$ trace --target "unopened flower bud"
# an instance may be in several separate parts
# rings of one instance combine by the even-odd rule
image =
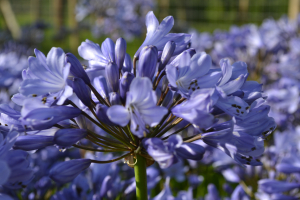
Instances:
[[[87,131],[84,129],[61,129],[57,131],[54,136],[54,143],[59,146],[62,147],[67,147],[71,146],[76,143],[80,140],[84,138],[87,134]]]
[[[72,87],[74,92],[81,101],[82,103],[88,107],[92,106],[91,105],[91,91],[90,89],[81,78],[74,78],[72,82]]]
[[[100,76],[93,79],[95,80],[93,82],[96,89],[100,95],[104,98],[108,98],[108,91],[109,93],[108,89],[107,82],[105,78],[106,77]]]
[[[35,135],[24,135],[18,137],[14,145],[14,149],[21,149],[27,151],[29,151],[43,148],[49,146],[53,145],[53,136]]]
[[[96,110],[96,114],[97,116],[100,120],[101,121],[108,125],[112,126],[116,125],[114,123],[110,121],[107,115],[107,111],[108,107],[106,105],[98,104],[97,103]]]
[[[130,85],[133,79],[134,79],[134,75],[132,74],[133,73],[125,72],[122,77],[119,83],[119,85],[121,101],[124,103],[126,102],[126,94],[129,90]]]
[[[114,92],[110,92],[112,93],[109,93],[109,100],[111,105],[120,105],[121,103],[120,97],[119,93]]]
[[[123,73],[128,72],[132,72],[133,65],[132,62],[130,55],[126,53],[125,58],[123,65],[122,71]]]
[[[163,70],[169,61],[173,54],[176,47],[176,46],[175,42],[171,41],[170,41],[168,42],[167,42],[164,48],[162,53],[161,60],[160,60],[158,69],[159,71]]]
[[[154,75],[157,63],[158,57],[158,52],[156,47],[154,46],[147,46],[143,48],[140,54],[139,62],[139,66],[138,70],[140,78],[141,77],[147,77],[151,80]]]
[[[116,63],[118,66],[120,71],[122,69],[126,53],[126,42],[123,38],[119,38],[116,42],[115,49],[115,57]]]
[[[83,67],[77,58],[71,53],[67,53],[66,56],[66,61],[70,63],[71,65],[70,70],[71,74],[72,74],[76,77],[80,78],[87,84],[91,83],[90,82],[90,80],[87,74],[83,68]]]
[[[62,183],[66,183],[71,181],[78,176],[81,172],[89,167],[91,163],[91,160],[89,159],[75,159],[77,160],[73,160],[62,162],[53,167],[50,171],[50,178],[57,182]]]
[[[119,72],[118,67],[115,63],[111,62],[109,62],[105,69],[106,73],[106,77],[107,79],[108,85],[111,87],[112,91],[116,92],[118,91],[119,83]]]

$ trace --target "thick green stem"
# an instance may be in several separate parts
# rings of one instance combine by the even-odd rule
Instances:
[[[137,200],[147,200],[147,182],[146,165],[146,159],[142,156],[138,154],[136,154],[136,157],[137,161],[134,167],[136,184],[136,194]]]

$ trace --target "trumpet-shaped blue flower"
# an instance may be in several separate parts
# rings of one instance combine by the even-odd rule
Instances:
[[[168,41],[174,41],[176,44],[176,48],[175,52],[179,53],[188,48],[188,45],[190,41],[191,35],[187,34],[179,34],[169,33],[172,28],[174,24],[174,20],[172,16],[169,16],[163,19],[163,20],[160,24],[152,11],[149,11],[146,17],[147,34],[145,40],[135,54],[135,57],[138,57],[140,52],[143,48],[144,46],[151,45],[156,46],[159,51],[162,51],[165,45]]]
[[[67,85],[66,81],[68,77],[70,70],[70,64],[66,62],[66,56],[61,48],[52,48],[48,54],[46,59],[44,54],[36,49],[35,51],[36,57],[29,57],[28,62],[29,62],[29,66],[27,70],[23,72],[23,82],[22,82],[19,90],[21,94],[26,96],[33,95],[31,96],[44,95],[49,94],[58,93],[55,99],[57,99],[60,105],[64,102],[67,97],[71,96],[73,90]]]
[[[76,143],[80,140],[87,136],[87,131],[84,129],[61,129],[56,132],[53,139],[53,143],[61,147],[69,147]]]
[[[264,99],[260,98],[253,102],[250,107],[249,112],[248,114],[243,117],[245,118],[240,118],[236,117],[235,122],[236,120],[234,127],[234,131],[247,133],[248,134],[258,138],[264,139],[274,131],[276,127],[276,124],[273,118],[267,116],[270,110],[270,106],[266,105],[264,105],[266,101]]]
[[[194,91],[198,89],[206,88],[210,88],[214,87],[222,76],[221,72],[211,72],[209,73],[212,63],[210,56],[203,52],[195,54],[192,58],[186,50],[180,55],[178,56],[179,58],[178,66],[175,60],[168,65],[167,64],[166,71],[167,77],[171,86],[176,90],[180,90],[181,94],[187,97]]]
[[[210,129],[214,131],[210,132],[204,133],[202,135],[202,140],[207,144],[221,150],[234,159],[238,163],[242,165],[246,164],[255,166],[262,164],[260,160],[256,157],[261,155],[264,151],[263,142],[257,138],[250,135],[241,131],[237,132],[233,130],[233,123],[230,121],[224,123],[212,126]]]
[[[53,167],[50,172],[50,178],[57,182],[62,183],[66,183],[71,181],[77,176],[84,170],[90,166],[91,162],[91,160],[89,159],[75,159],[77,160],[72,160],[64,162],[62,162]]]
[[[136,77],[132,82],[130,86],[129,92],[127,94],[126,103],[125,107],[120,105],[116,105],[111,107],[107,110],[107,114],[110,120],[115,123],[121,126],[126,126],[131,121],[131,126],[130,128],[133,133],[134,134],[139,137],[143,137],[147,132],[146,127],[147,125],[151,127],[156,126],[159,122],[162,117],[167,114],[167,109],[163,107],[156,106],[157,101],[155,92],[152,89],[152,84],[150,80],[146,77]]]
[[[128,64],[128,54],[126,57],[126,44],[123,40],[119,38],[117,42],[117,47],[115,44],[110,38],[107,38],[101,45],[101,47],[97,44],[89,40],[85,40],[87,41],[81,43],[81,44],[78,48],[78,52],[81,57],[89,61],[89,67],[88,71],[100,70],[105,69],[107,65],[111,62],[115,63],[118,67],[120,71],[125,63],[127,69],[128,68],[130,64]]]

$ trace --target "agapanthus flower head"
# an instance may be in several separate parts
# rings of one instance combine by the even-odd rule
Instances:
[[[73,147],[89,151],[111,153],[104,156],[64,161],[54,166],[50,172],[50,178],[59,183],[70,182],[91,165],[94,173],[99,173],[94,165],[111,163],[123,159],[128,166],[135,168],[135,173],[141,173],[138,168],[143,166],[146,178],[146,167],[156,162],[165,169],[176,163],[181,163],[185,159],[199,161],[205,155],[206,145],[219,149],[231,157],[240,165],[262,165],[260,158],[264,151],[264,140],[276,127],[273,119],[268,116],[270,108],[266,104],[260,83],[246,81],[248,77],[247,65],[242,62],[231,63],[229,59],[220,60],[218,68],[214,66],[210,55],[204,52],[197,52],[190,48],[190,34],[169,33],[174,23],[173,16],[166,17],[160,24],[152,11],[146,15],[147,37],[136,53],[132,62],[126,51],[126,41],[120,38],[115,42],[107,37],[101,46],[89,40],[82,42],[78,49],[79,55],[90,63],[86,70],[74,55],[69,53],[65,54],[62,49],[53,47],[46,57],[42,52],[35,50],[36,57],[29,57],[29,68],[23,71],[23,79],[18,94],[13,95],[13,101],[21,106],[21,110],[16,110],[4,105],[0,105],[0,128],[5,131],[12,130],[20,132],[20,136],[14,144],[14,148],[29,151],[52,146],[64,149]],[[105,174],[101,179],[102,183],[98,198],[109,196],[108,191],[112,193],[111,198],[118,192],[123,184],[118,176]],[[183,192],[178,195],[178,199],[186,197],[191,198],[191,188],[187,193]],[[209,187],[210,194],[215,192],[214,186]],[[227,115],[227,122],[222,119],[221,115]],[[192,131],[187,134],[182,133],[188,128]],[[65,189],[66,194],[69,194],[69,189]],[[168,186],[164,192],[168,193]],[[136,182],[138,188],[140,181]],[[114,183],[119,182],[120,187]]]

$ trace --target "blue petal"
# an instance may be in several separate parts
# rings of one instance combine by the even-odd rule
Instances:
[[[147,36],[145,37],[151,37],[159,25],[159,22],[153,12],[154,11],[149,11],[151,12],[148,12],[145,18],[145,22],[147,27]]]
[[[101,121],[108,125],[112,126],[116,125],[110,121],[107,115],[107,111],[109,107],[105,106],[107,105],[97,104],[96,109],[96,113],[98,117],[100,120]]]
[[[98,44],[93,43],[92,41],[86,40],[86,42],[82,42],[80,46],[78,48],[78,52],[80,56],[86,60],[95,60],[105,62],[105,60],[107,64],[107,61],[103,54],[102,53],[101,49]]]
[[[77,58],[71,53],[67,53],[66,55],[67,59],[67,63],[68,61],[71,65],[71,67],[70,69],[72,74],[76,77],[78,77],[84,80],[85,83],[88,84],[90,83],[90,80],[85,71],[83,67]]]
[[[149,96],[149,92],[152,92],[152,83],[149,78],[145,77],[136,77],[132,82],[129,89],[131,96],[132,94],[132,98],[131,102],[134,103],[138,103],[143,101]]]
[[[169,149],[168,147],[168,149],[173,151],[174,150],[177,148],[181,147],[181,146],[183,142],[182,137],[179,135],[171,135],[168,139],[167,141]]]
[[[63,71],[63,69],[66,63],[65,59],[65,55],[64,51],[60,48],[57,48],[53,47],[47,55],[47,60],[46,58],[47,64],[47,65],[49,69],[54,75],[58,77],[62,77]]]
[[[151,126],[152,127],[158,125],[158,124],[160,121],[168,112],[167,108],[163,107],[156,106],[148,109],[140,110],[140,115],[141,113],[142,117],[146,124]]]
[[[62,84],[55,84],[43,81],[44,80],[36,79],[25,79],[21,84],[19,91],[22,94],[26,96],[33,94],[39,95],[43,95],[49,93],[49,92],[52,93],[60,91],[65,86],[62,82]]]
[[[125,126],[129,123],[130,118],[130,114],[128,110],[124,107],[119,105],[117,105],[110,107],[107,111],[107,115],[109,119],[110,120],[115,123],[119,125],[124,127]]]
[[[166,39],[162,40],[162,39],[172,28],[174,24],[174,20],[172,16],[167,16],[169,17],[164,18],[160,25],[159,24],[153,33],[153,29],[156,25],[152,10],[147,14],[149,14],[148,18],[152,18],[152,22],[154,21],[155,22],[150,24],[153,24],[151,25],[149,30],[151,31],[148,37],[148,35],[147,35],[145,40],[135,54],[135,57],[139,57],[138,56],[142,48],[147,45],[153,45],[157,47],[159,51],[163,50],[164,45],[169,41],[169,37],[167,41]],[[158,46],[157,44],[158,42],[162,42],[160,44],[162,45]]]
[[[207,74],[210,69],[212,65],[212,61],[210,56],[204,52],[200,52],[202,53],[197,53],[194,55],[193,56],[191,60],[191,66],[190,64],[191,71],[190,69],[189,75],[194,76],[194,78],[197,78],[202,76],[206,74]]]
[[[106,38],[104,42],[101,45],[101,49],[103,54],[106,58],[107,60],[111,62],[115,62],[115,45],[113,41],[109,38]]]
[[[227,95],[231,94],[235,92],[239,89],[241,88],[241,87],[244,83],[246,79],[246,76],[244,75],[240,75],[239,77],[234,80],[231,81],[225,84],[220,87]]]
[[[106,79],[102,76],[99,76],[95,78],[93,82],[93,83],[95,87],[95,88],[103,98],[108,98],[108,88]]]
[[[55,124],[61,121],[66,119],[70,119],[76,117],[81,114],[81,110],[77,108],[70,107],[66,106],[53,106],[55,107],[47,108],[40,108],[33,110],[26,115],[21,119],[23,124],[35,130],[41,130],[45,129],[50,128]]]
[[[63,91],[62,91],[56,104],[58,105],[62,105],[65,101],[66,99],[73,95],[73,90],[70,86],[66,85]]]
[[[91,101],[91,91],[90,89],[81,78],[74,78],[72,82],[72,87],[74,92],[81,101],[82,103],[88,107],[90,107],[92,102]]]
[[[29,68],[32,74],[36,77],[40,79],[48,82],[51,83],[55,84],[57,82],[61,81],[61,77],[57,76],[56,76],[47,69],[43,64],[39,62],[37,58],[33,57],[29,57],[28,61],[29,65]]]
[[[40,63],[44,65],[45,68],[49,70],[48,66],[46,64],[47,60],[46,62],[46,57],[42,52],[37,49],[34,49],[34,54],[35,52],[36,57],[39,61]]]
[[[171,16],[167,16],[169,17],[165,17],[155,31],[148,41],[147,43],[150,44],[157,46],[156,45],[151,43],[158,41],[168,33],[169,33],[172,28],[174,25],[174,18]],[[158,47],[159,50],[162,50],[163,46],[162,47]],[[165,44],[167,42],[166,40]]]
[[[210,73],[197,79],[197,83],[200,88],[213,88],[215,86],[222,76],[221,72],[213,72],[211,73]]]
[[[176,149],[176,153],[180,156],[185,159],[200,160],[202,159],[204,152],[205,154],[205,149],[201,146],[196,144],[190,143],[183,143],[180,147]]]
[[[240,98],[235,96],[231,96],[224,99],[225,98],[219,98],[219,99],[216,104],[217,107],[221,109],[228,114],[239,118],[243,117],[247,115],[249,111],[249,105],[244,101]]]
[[[193,76],[189,76],[192,74],[188,73],[190,70],[190,68],[191,58],[189,53],[185,51],[185,52],[182,53],[179,60],[178,71],[178,76],[177,74],[178,78],[176,79],[180,79],[181,77],[185,77],[185,79],[189,82],[195,77]]]
[[[171,86],[174,86],[172,87],[177,88],[177,86],[176,82],[178,78],[177,71],[176,67],[172,65],[167,65],[166,68],[166,75]]]
[[[232,66],[232,75],[230,79],[231,80],[233,80],[237,78],[241,75],[243,74],[247,74],[248,72],[247,68],[247,64],[245,62],[239,61],[237,62],[235,62]]]
[[[181,53],[182,51],[187,50],[191,50],[189,49],[191,41],[191,36],[190,34],[180,33],[169,33],[161,39],[161,41],[157,43],[157,46],[165,46],[163,45],[167,42],[164,41],[172,41],[176,43],[175,51],[174,51],[173,55],[177,55]]]
[[[220,83],[217,85],[221,86],[228,82],[229,78],[230,79],[232,75],[232,68],[229,62],[229,59],[221,59],[219,63],[223,74],[223,78],[222,78]]]

